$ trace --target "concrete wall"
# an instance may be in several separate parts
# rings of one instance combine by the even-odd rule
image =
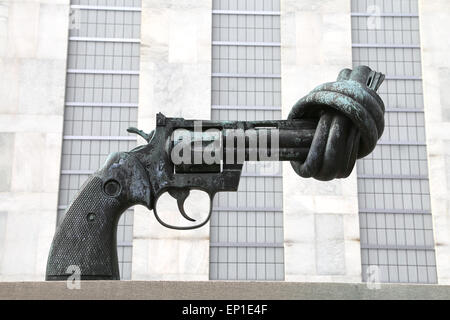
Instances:
[[[27,1],[7,0],[0,3],[0,177],[0,280],[40,280],[44,278],[47,257],[56,222],[56,216],[62,136],[69,7],[69,0],[57,0]]]
[[[433,216],[437,271],[439,284],[450,284],[450,158],[450,96],[449,92],[450,82],[450,31],[448,27],[450,19],[450,2],[446,0],[438,0],[432,1],[420,0],[419,4],[422,57],[422,65],[426,131],[432,216]]]
[[[155,128],[155,113],[162,112],[167,116],[200,119],[210,119],[211,99],[211,18],[212,2],[208,0],[188,0],[184,1],[170,0],[142,0],[142,11],[140,71],[139,108],[138,122],[140,129],[149,132]],[[134,229],[132,279],[209,280],[209,226],[191,231],[181,231],[171,230],[159,225],[152,213],[141,207],[136,207],[134,217]],[[169,208],[157,206],[160,213]],[[171,207],[174,215],[179,215],[178,210]]]
[[[321,182],[311,179],[304,179],[297,176],[289,163],[283,163],[283,191],[285,250],[285,265],[286,281],[324,281],[361,282],[361,267],[356,172],[344,180],[336,180],[329,182]],[[350,1],[346,0],[320,1],[308,0],[281,0],[282,80],[282,94],[283,118],[287,118],[289,112],[295,102],[319,84],[335,80],[340,70],[352,66]]]

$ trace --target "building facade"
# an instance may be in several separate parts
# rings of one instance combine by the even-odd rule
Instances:
[[[154,127],[156,113],[194,119],[234,120],[260,120],[285,119],[294,103],[320,83],[334,81],[342,68],[365,64],[387,75],[379,91],[386,105],[386,129],[374,152],[359,162],[348,179],[325,182],[299,178],[288,163],[268,164],[250,162],[245,164],[238,192],[217,194],[210,224],[200,229],[189,231],[169,230],[158,224],[151,212],[140,206],[127,210],[119,222],[117,239],[121,278],[139,280],[242,280],[316,282],[385,282],[450,284],[450,122],[448,84],[450,80],[450,67],[445,55],[450,49],[448,30],[442,27],[450,17],[450,4],[444,0],[346,0],[326,1],[298,0],[64,0],[0,1],[0,66],[1,70],[0,145],[0,281],[44,279],[47,256],[54,232],[72,198],[90,174],[99,168],[109,153],[128,150],[145,141],[125,131],[133,125],[149,133]]]

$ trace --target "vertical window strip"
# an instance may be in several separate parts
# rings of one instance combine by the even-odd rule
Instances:
[[[63,220],[65,210],[90,173],[98,170],[111,152],[126,151],[136,146],[136,140],[127,133],[126,128],[137,125],[137,114],[139,79],[139,63],[140,9],[140,0],[129,1],[126,5],[133,8],[120,10],[124,1],[112,0],[103,1],[83,0],[71,0],[72,10],[69,41],[64,120],[64,136],[61,165],[60,186],[58,204],[58,224]],[[133,216],[133,209],[125,211],[120,219],[117,231],[117,249],[121,279],[131,279]]]
[[[213,0],[213,32],[212,55],[212,120],[260,120],[281,119],[280,45],[280,33],[279,0],[245,0],[241,1]],[[245,163],[238,192],[216,194],[214,201],[214,210],[211,218],[210,279],[231,280],[284,280],[284,264],[281,166],[249,162]]]
[[[417,0],[392,1],[378,0],[352,0],[352,24],[353,62],[355,66],[364,64],[386,74],[386,80],[379,92],[386,105],[386,127],[381,141],[372,154],[357,162],[362,269],[362,281],[418,283],[436,283],[437,281],[429,190],[422,89],[420,47]]]

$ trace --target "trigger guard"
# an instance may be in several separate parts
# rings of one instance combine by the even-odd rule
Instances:
[[[213,203],[214,195],[207,192],[210,198],[210,207],[208,215],[204,221],[203,222],[196,225],[190,226],[175,226],[165,223],[159,216],[157,212],[157,203],[159,199],[159,197],[165,192],[161,192],[159,196],[156,197],[153,211],[154,211],[155,218],[161,225],[170,229],[179,230],[190,230],[199,228],[203,226],[208,223],[211,217],[213,207]]]

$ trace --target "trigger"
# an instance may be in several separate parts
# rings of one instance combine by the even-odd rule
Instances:
[[[178,199],[177,202],[178,207],[181,214],[184,218],[188,220],[193,222],[196,221],[196,220],[190,217],[185,213],[184,208],[184,203],[186,198],[184,199]]]
[[[185,201],[189,195],[190,191],[186,189],[182,189],[181,191],[169,190],[169,194],[177,200],[177,202],[178,208],[181,214],[185,219],[193,222],[197,220],[192,218],[187,215],[184,209],[184,205]]]

